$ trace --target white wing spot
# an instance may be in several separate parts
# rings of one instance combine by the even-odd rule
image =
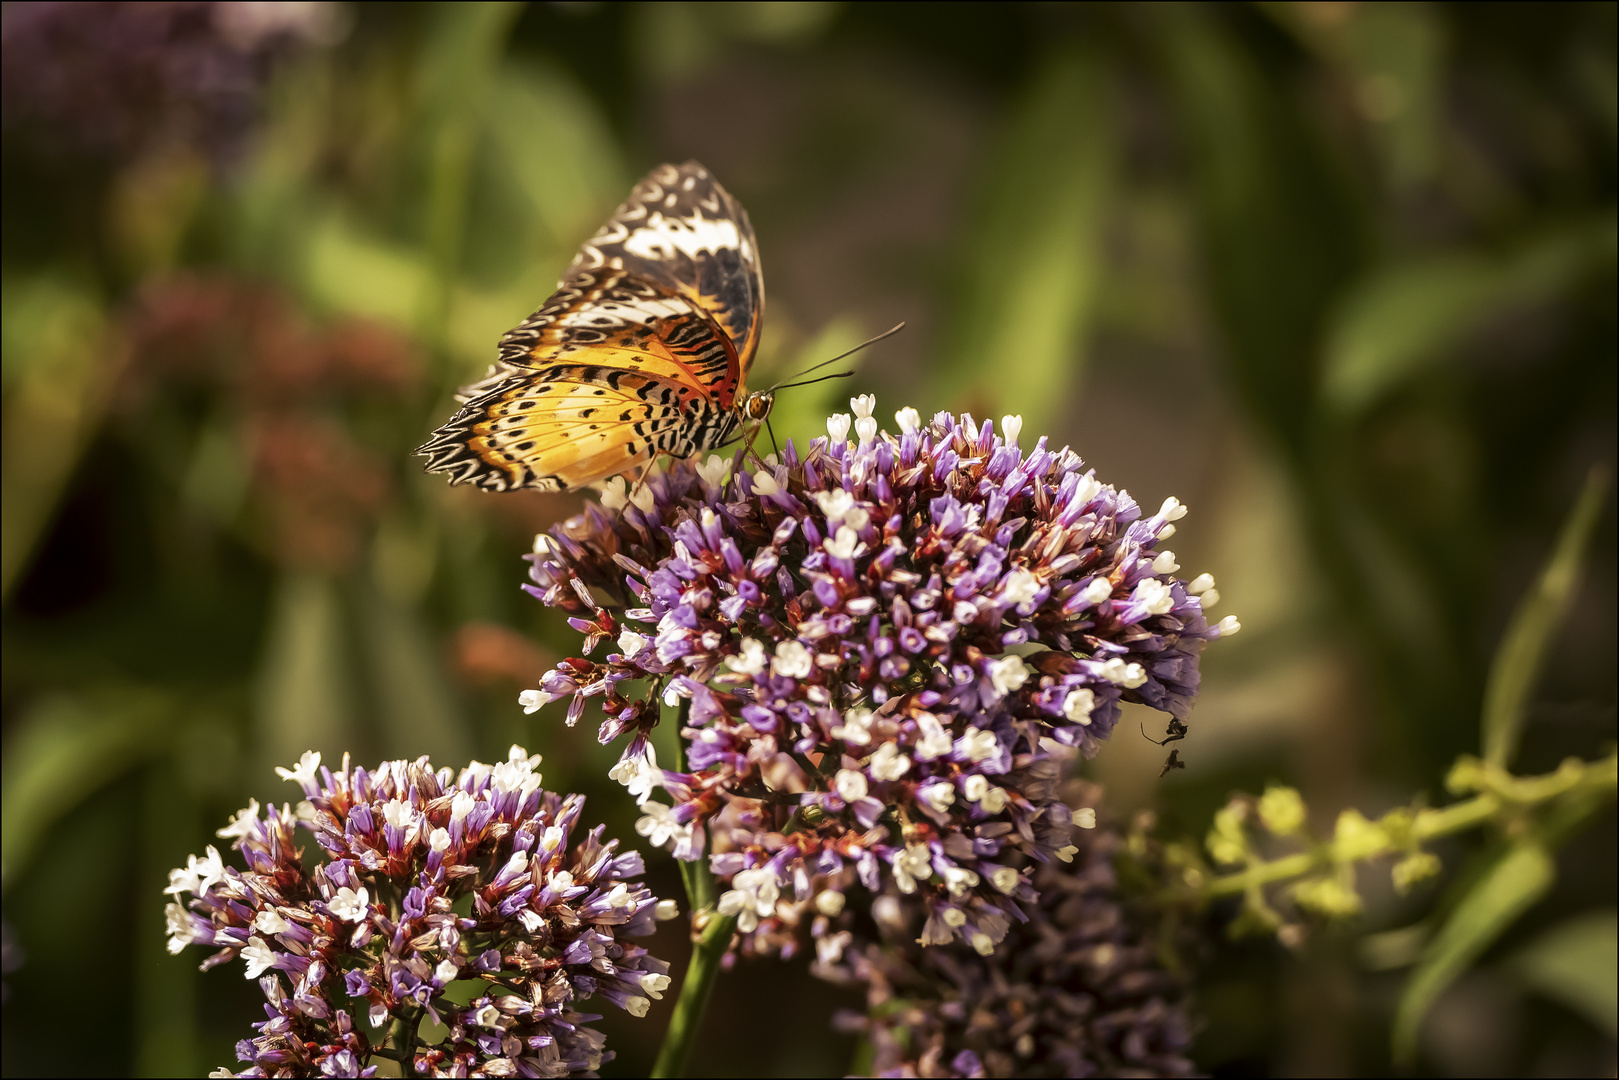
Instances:
[[[632,232],[623,245],[626,251],[640,258],[653,260],[666,259],[677,250],[691,258],[699,254],[742,248],[743,242],[735,222],[728,220],[710,220],[705,218],[669,219],[657,214],[644,226]]]

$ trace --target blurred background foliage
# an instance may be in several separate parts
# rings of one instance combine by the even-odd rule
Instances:
[[[772,379],[904,319],[907,332],[864,355],[857,378],[784,395],[775,431],[807,439],[850,390],[877,392],[882,406],[1020,413],[1148,504],[1174,493],[1194,509],[1175,544],[1189,572],[1212,571],[1245,633],[1211,650],[1183,770],[1158,781],[1162,752],[1126,730],[1091,764],[1118,817],[1151,808],[1166,831],[1199,834],[1230,791],[1291,782],[1325,823],[1350,804],[1372,813],[1431,792],[1456,754],[1476,751],[1487,664],[1592,466],[1615,461],[1616,23],[1614,4],[889,5],[885,4],[13,4],[3,11],[3,374],[4,1072],[194,1074],[226,1062],[256,1011],[251,983],[165,956],[161,933],[164,876],[251,795],[285,797],[269,770],[302,752],[488,760],[516,740],[545,755],[548,786],[585,791],[615,834],[633,839],[631,805],[603,775],[614,755],[548,710],[525,718],[514,698],[577,638],[518,589],[532,535],[579,505],[569,496],[473,494],[424,475],[410,452],[492,358],[495,339],[542,301],[575,248],[651,164],[698,157],[747,205],[760,237],[770,299],[758,377]],[[1440,998],[1422,1031],[1419,1070],[1430,1074],[1614,1075],[1615,825],[1611,810],[1558,854],[1556,887]],[[1440,886],[1403,899],[1368,880],[1366,914],[1297,948],[1211,939],[1201,959],[1199,1062],[1217,1075],[1389,1073],[1388,1022]],[[1612,499],[1602,506],[1592,556],[1523,731],[1520,768],[1539,772],[1612,743],[1615,721],[1615,525]],[[825,1024],[844,993],[746,964],[722,982],[693,1070],[742,1075],[842,1073],[853,1047]],[[616,1075],[646,1071],[668,1007],[643,1020],[607,1019]],[[683,963],[683,932],[667,923],[653,951]],[[1464,866],[1481,839],[1443,849],[1448,867]],[[678,896],[677,875],[658,861],[654,888]]]

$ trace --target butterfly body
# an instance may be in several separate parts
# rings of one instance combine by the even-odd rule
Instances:
[[[489,490],[570,490],[643,468],[660,454],[684,458],[734,440],[745,423],[763,419],[774,401],[769,393],[746,394],[745,379],[757,346],[764,299],[755,239],[745,211],[699,164],[661,165],[636,185],[629,199],[582,248],[550,299],[500,339],[499,360],[485,379],[460,391],[461,409],[418,451],[429,458],[427,470],[447,472],[452,483],[472,483]]]

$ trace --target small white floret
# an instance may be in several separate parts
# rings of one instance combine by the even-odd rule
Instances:
[[[315,783],[318,769],[321,761],[321,754],[316,751],[307,751],[302,754],[298,764],[291,769],[277,767],[276,772],[281,778],[295,782],[306,787]]]
[[[627,504],[628,494],[626,480],[621,476],[615,476],[600,484],[599,488],[600,492],[599,500],[602,507],[609,510],[620,510]],[[539,547],[539,537],[536,537],[536,554],[545,554]]]
[[[884,743],[865,763],[868,772],[874,779],[890,781],[899,780],[910,769],[911,763],[910,759],[899,752],[894,743]]]
[[[1008,574],[1003,584],[1003,595],[1005,602],[1014,605],[1020,605],[1033,600],[1039,591],[1039,582],[1035,575],[1026,568],[1018,567]]]
[[[990,677],[992,686],[997,694],[1004,696],[1022,687],[1030,675],[1030,671],[1021,658],[1014,656],[1007,656],[990,664]]]
[[[767,661],[763,644],[754,639],[746,638],[740,644],[740,654],[726,657],[724,661],[726,667],[735,673],[750,676],[759,674],[763,671]]]
[[[846,802],[853,802],[865,798],[868,793],[868,784],[866,776],[857,770],[842,769],[836,774],[835,783],[835,788],[839,796]]]
[[[807,677],[812,673],[814,665],[813,656],[803,644],[795,640],[789,640],[778,643],[771,665],[772,670],[776,675],[788,678],[799,679]]]
[[[846,525],[839,527],[834,537],[823,540],[823,548],[834,558],[844,560],[852,559],[859,545],[859,538],[853,529]]]
[[[1089,725],[1095,705],[1095,692],[1088,688],[1080,688],[1069,693],[1064,701],[1064,715],[1070,722],[1083,726]]]

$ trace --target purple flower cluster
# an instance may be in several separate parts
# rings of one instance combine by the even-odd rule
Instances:
[[[237,1049],[248,1076],[370,1076],[373,1057],[413,1058],[416,1071],[438,1075],[569,1076],[592,1072],[612,1055],[588,1023],[600,1017],[575,1011],[588,998],[602,999],[640,1017],[668,985],[668,965],[622,939],[651,933],[655,916],[673,917],[675,908],[632,880],[645,872],[641,856],[602,839],[601,826],[570,845],[584,799],[544,791],[534,758],[514,746],[508,762],[434,771],[426,758],[331,772],[314,753],[280,775],[300,784],[308,801],[261,813],[256,800],[220,832],[245,859],[245,871],[226,865],[215,847],[170,874],[168,922],[172,954],[192,944],[217,948],[203,969],[240,957],[265,991],[267,1019]],[[327,859],[306,871],[294,831],[311,831]],[[448,1028],[447,1037],[432,1045],[416,1035],[423,1018]],[[475,981],[478,994],[465,1005],[445,993],[457,980]]]
[[[1112,860],[1122,838],[1106,825],[1086,834],[1072,862],[1042,866],[1033,880],[1041,899],[995,953],[985,957],[958,946],[924,949],[914,940],[915,924],[901,905],[891,906],[888,920],[878,919],[885,940],[850,954],[846,971],[867,985],[867,1014],[840,1014],[837,1026],[862,1034],[872,1044],[874,1075],[935,1077],[1082,1076],[1190,1076],[1197,1070],[1187,1056],[1192,1030],[1185,1006],[1185,983],[1162,968],[1153,957],[1155,932],[1141,925],[1119,901]]]
[[[914,409],[897,413],[900,435],[880,432],[867,396],[800,454],[792,447],[751,474],[719,459],[677,465],[628,491],[620,480],[593,506],[536,540],[530,593],[569,612],[589,654],[605,640],[617,646],[602,662],[569,657],[521,699],[528,710],[567,698],[570,724],[597,695],[607,716],[600,739],[633,736],[614,774],[644,805],[638,831],[687,860],[704,855],[729,886],[718,905],[747,934],[814,911],[835,917],[853,880],[874,894],[892,886],[926,907],[925,944],[959,939],[988,954],[1036,899],[1031,866],[1072,856],[1073,815],[1052,789],[1066,759],[1094,752],[1116,723],[1120,701],[1135,701],[1184,717],[1197,687],[1199,654],[1208,640],[1239,629],[1234,619],[1212,627],[1202,613],[1216,598],[1210,578],[1182,582],[1173,553],[1160,547],[1186,510],[1173,498],[1147,516],[1128,495],[1100,483],[1071,450],[1019,449],[1017,418],[1006,418],[1000,438],[989,424],[941,413],[924,427]],[[647,734],[659,716],[659,699],[682,702],[688,751],[680,771],[659,768]]]

